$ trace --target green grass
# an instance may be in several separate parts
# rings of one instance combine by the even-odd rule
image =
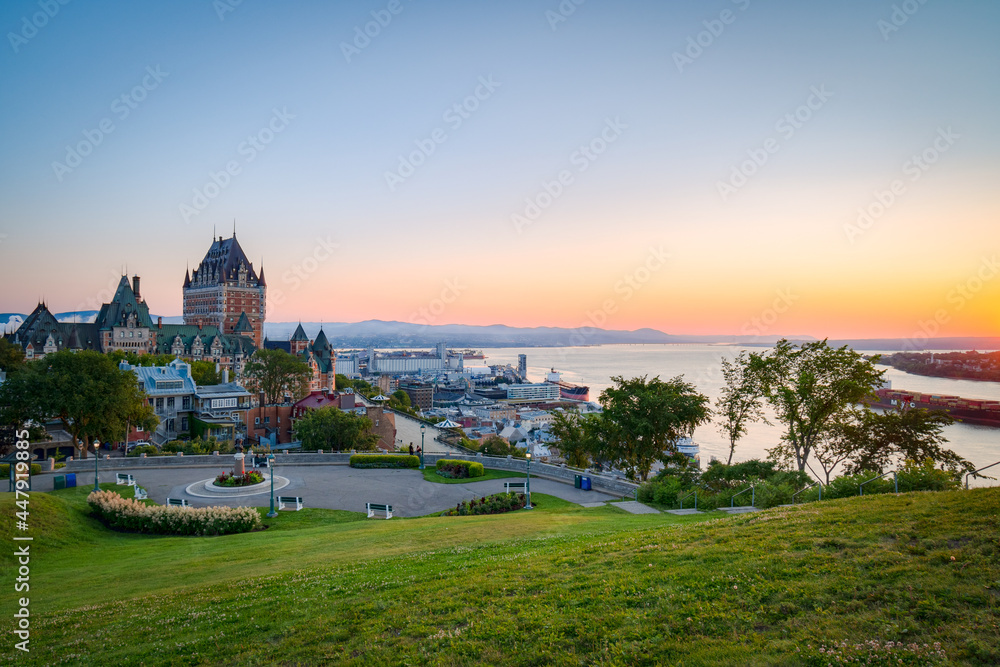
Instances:
[[[361,514],[314,509],[282,514],[264,532],[211,538],[174,538],[113,534],[85,514],[86,489],[70,489],[50,494],[32,493],[32,653],[14,655],[10,639],[0,649],[3,664],[175,664],[179,665],[356,664],[596,664],[771,665],[828,664],[818,647],[836,642],[939,642],[950,665],[1000,663],[1000,489],[853,498],[737,516],[628,515],[615,507],[586,509],[537,493],[538,509],[485,517],[430,517],[401,521],[365,520]],[[929,656],[882,649],[883,664],[944,664]],[[13,532],[13,498],[0,495],[0,526],[6,536]],[[10,636],[13,594],[6,593],[0,627]],[[0,551],[4,572],[13,570],[12,548]]]
[[[524,474],[511,471],[507,471],[492,469],[485,469],[485,475],[478,477],[457,479],[447,478],[437,474],[436,469],[427,466],[422,472],[425,480],[431,482],[447,484],[457,484],[519,477],[524,479]]]

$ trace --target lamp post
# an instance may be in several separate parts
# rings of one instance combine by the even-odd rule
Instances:
[[[267,456],[268,463],[268,467],[270,474],[270,510],[266,517],[273,518],[277,516],[277,512],[275,511],[274,494],[274,478],[273,465],[275,457],[273,453],[269,453]]]
[[[525,509],[534,509],[531,503],[530,490],[530,469],[531,453],[527,451],[526,456],[526,505]]]
[[[420,428],[421,436],[420,461],[420,468],[421,470],[425,469],[424,456],[424,446],[425,442],[424,440],[426,429],[426,425],[422,423]]]
[[[99,453],[100,441],[95,439],[94,443],[95,465],[95,482],[93,491],[96,492],[100,490],[98,484],[98,471]]]

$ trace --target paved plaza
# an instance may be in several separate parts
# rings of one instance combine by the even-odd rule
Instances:
[[[305,507],[322,508],[363,512],[367,502],[393,505],[394,515],[406,517],[420,516],[448,509],[461,501],[504,491],[504,481],[523,481],[523,477],[456,484],[443,484],[425,481],[419,470],[371,469],[356,469],[343,465],[288,465],[275,468],[276,482],[284,477],[289,483],[274,495],[303,497]],[[146,489],[151,500],[163,505],[167,498],[186,498],[192,506],[222,505],[266,507],[269,503],[269,489],[252,495],[205,498],[202,490],[198,496],[187,493],[187,488],[194,483],[212,478],[230,468],[221,466],[190,468],[182,467],[146,468],[130,470],[138,485]],[[544,493],[578,504],[600,502],[618,498],[598,491],[584,491],[562,482],[532,477],[530,486],[533,493]],[[34,491],[50,491],[53,487],[53,476],[48,474],[33,477]],[[94,480],[93,472],[79,472],[77,476],[77,486],[92,487]],[[101,483],[115,481],[115,471],[100,472]]]

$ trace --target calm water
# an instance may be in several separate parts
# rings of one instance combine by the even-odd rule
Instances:
[[[516,368],[518,353],[527,354],[529,377],[532,381],[543,381],[551,368],[555,368],[566,381],[590,386],[590,399],[596,402],[602,390],[612,385],[611,376],[635,377],[640,375],[659,376],[663,379],[681,375],[714,402],[722,388],[721,358],[735,358],[743,349],[760,352],[762,348],[746,348],[735,346],[692,345],[616,345],[612,346],[565,348],[492,348],[483,350],[489,364],[510,364]],[[882,367],[895,388],[928,393],[957,395],[962,397],[1000,400],[1000,383],[934,378],[913,375],[886,367]],[[1000,460],[1000,428],[955,424],[944,431],[951,449],[980,467]],[[733,461],[766,457],[766,449],[777,445],[783,431],[781,426],[758,423],[750,426],[748,434],[738,442]],[[707,463],[713,455],[725,461],[728,457],[728,440],[718,432],[717,424],[712,423],[697,428],[694,439],[701,445],[702,462]],[[998,484],[987,480],[984,484]]]

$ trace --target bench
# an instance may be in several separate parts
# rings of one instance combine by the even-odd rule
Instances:
[[[303,507],[303,499],[300,497],[290,497],[278,496],[278,509],[282,510],[286,509],[285,505],[294,505],[294,511],[300,511]]]
[[[504,485],[505,492],[509,493],[513,491],[525,491],[526,487],[526,482],[505,482]]]
[[[134,498],[137,500],[143,500],[148,499],[148,494],[146,490],[141,487],[135,486],[134,489]]]
[[[135,486],[135,481],[132,474],[118,473],[116,476],[116,481],[117,485]]]
[[[366,503],[368,518],[374,518],[376,511],[382,511],[386,513],[385,519],[391,519],[393,510],[392,505],[370,503]]]
[[[167,506],[175,506],[188,507],[190,506],[187,500],[183,499],[167,498]]]

